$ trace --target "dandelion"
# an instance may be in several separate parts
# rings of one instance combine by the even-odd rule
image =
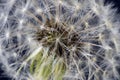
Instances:
[[[0,12],[1,10],[0,17],[0,62],[3,64],[2,68],[9,77],[16,80],[119,80],[120,78],[120,40],[119,35],[120,37],[120,22],[118,18],[118,14],[116,14],[116,10],[112,8],[111,4],[105,4],[103,0],[10,0],[10,1],[6,0],[0,2]]]

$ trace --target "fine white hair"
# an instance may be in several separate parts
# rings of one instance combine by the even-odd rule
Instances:
[[[76,57],[70,57],[69,65],[67,70],[64,76],[64,79],[69,80],[77,80],[75,79],[84,80],[120,80],[120,25],[119,14],[117,14],[117,9],[113,9],[113,4],[105,4],[105,0],[1,0],[0,5],[0,63],[2,63],[2,68],[7,76],[8,76],[16,80],[35,80],[35,79],[31,73],[30,74],[29,67],[30,63],[29,60],[36,56],[39,51],[42,48],[44,48],[40,42],[36,40],[35,41],[35,36],[38,29],[42,30],[47,29],[45,25],[47,21],[47,19],[51,20],[53,17],[55,21],[55,23],[67,23],[68,27],[64,27],[66,31],[70,29],[71,31],[69,35],[71,37],[73,32],[77,33],[80,37],[80,38],[77,43],[82,43],[84,44],[81,49],[77,52],[80,54]],[[71,49],[69,47],[70,54],[74,53],[77,48],[77,44],[73,44]],[[59,41],[58,37],[56,41],[57,41],[62,44],[63,43]],[[67,48],[68,50],[68,45]]]

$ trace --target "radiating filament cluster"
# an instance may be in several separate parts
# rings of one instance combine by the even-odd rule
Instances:
[[[115,9],[112,9],[112,4],[105,4],[104,0],[9,0],[2,0],[0,3],[0,59],[0,63],[2,63],[2,69],[5,71],[6,75],[16,80],[120,80],[120,40],[119,35],[120,37],[120,29],[119,24],[120,26],[119,14],[117,14]]]

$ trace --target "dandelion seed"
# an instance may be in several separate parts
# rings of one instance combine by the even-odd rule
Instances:
[[[10,35],[10,32],[8,31],[6,31],[5,35],[6,33],[6,39],[9,39]]]

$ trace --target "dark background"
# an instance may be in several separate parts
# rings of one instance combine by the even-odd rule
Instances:
[[[117,8],[117,12],[120,13],[120,0],[107,0],[104,2],[109,3],[113,2],[111,3],[116,4],[112,7],[114,8]],[[6,77],[7,76],[3,74],[3,69],[2,71],[0,66],[0,80],[12,80],[10,78]]]
[[[105,0],[106,3],[111,3],[116,4],[112,7],[114,8],[117,8],[119,13],[120,13],[120,0]]]

